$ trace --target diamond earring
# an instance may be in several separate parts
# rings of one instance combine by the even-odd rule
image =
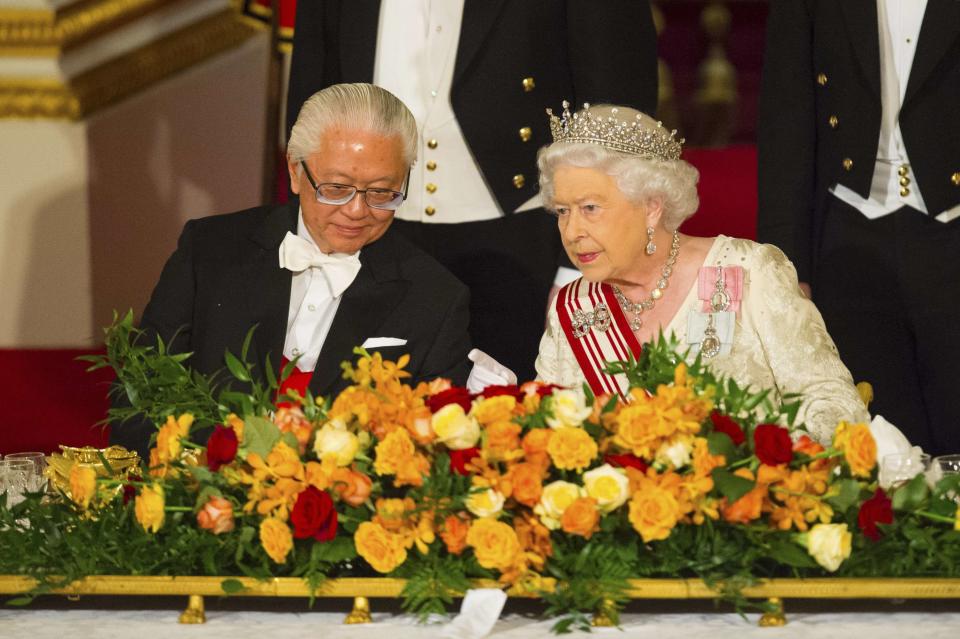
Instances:
[[[646,230],[648,241],[645,247],[645,253],[648,255],[652,255],[657,251],[657,247],[654,241],[654,228],[649,226],[648,226]]]

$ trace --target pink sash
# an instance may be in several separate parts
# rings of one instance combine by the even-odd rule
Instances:
[[[641,345],[631,330],[624,314],[614,295],[612,287],[606,284],[589,283],[581,278],[562,287],[557,297],[556,306],[561,326],[586,380],[594,394],[617,394],[625,398],[629,386],[624,375],[609,375],[603,370],[608,362],[625,361],[632,355],[636,360],[641,352]]]

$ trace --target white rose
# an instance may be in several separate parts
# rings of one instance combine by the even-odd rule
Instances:
[[[552,395],[551,409],[553,417],[547,417],[546,422],[551,428],[556,429],[563,427],[580,427],[582,423],[592,412],[592,408],[586,406],[586,399],[581,391],[571,390],[556,390]]]
[[[691,459],[692,447],[688,441],[680,440],[673,443],[664,443],[657,451],[655,457],[656,461],[665,465],[670,464],[675,469],[679,469],[689,464]]]
[[[615,468],[608,464],[604,465],[584,473],[583,478],[586,494],[597,501],[598,507],[602,513],[609,513],[623,505],[630,495],[628,478],[623,470]]]
[[[466,415],[460,404],[453,403],[445,406],[433,414],[431,422],[432,427],[439,441],[443,442],[451,450],[462,450],[475,446],[480,437],[480,427],[478,422],[473,418]]]
[[[807,551],[822,567],[831,572],[836,571],[845,559],[851,555],[852,534],[847,530],[847,524],[843,524],[818,524],[812,527],[806,536],[807,546]]]
[[[352,462],[359,449],[359,440],[355,434],[347,430],[345,423],[341,420],[331,420],[316,433],[314,443],[314,451],[317,456],[321,460],[329,456],[335,456],[337,466],[347,466]]]
[[[561,524],[560,520],[564,512],[575,499],[586,495],[582,487],[572,483],[559,480],[544,486],[539,503],[534,508],[534,513],[538,515],[542,523],[550,530],[557,530]]]
[[[505,500],[504,495],[493,489],[489,488],[485,490],[471,493],[467,498],[465,504],[467,509],[473,514],[480,518],[494,516],[502,510]]]

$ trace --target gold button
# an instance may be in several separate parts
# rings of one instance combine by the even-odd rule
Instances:
[[[426,168],[431,171],[435,170],[438,164],[434,161],[428,161],[426,164]]]
[[[956,172],[952,174],[951,178],[951,182],[956,186],[960,186],[960,172]]]
[[[522,127],[519,131],[519,136],[522,141],[527,143],[531,139],[532,135],[532,129],[529,127]]]
[[[436,149],[438,145],[438,141],[435,139],[431,139],[427,142],[427,146],[431,149]]]
[[[425,214],[428,216],[432,216],[436,213],[436,209],[432,206],[427,206],[425,209]]]
[[[839,125],[839,121],[836,115],[831,115],[828,120],[829,126],[833,129],[837,129]]]
[[[853,167],[853,160],[849,158],[844,158],[842,162],[842,164],[843,168],[847,171],[851,171]]]
[[[908,187],[902,187],[899,192],[902,197],[909,195],[910,191]]]
[[[898,175],[903,176],[904,176],[908,175],[909,171],[909,167],[906,165],[901,165],[898,169]]]
[[[525,183],[525,176],[522,174],[517,174],[512,178],[512,182],[516,189],[520,189],[524,187]]]
[[[533,77],[527,77],[522,80],[522,84],[524,92],[531,92],[535,87],[535,82]]]
[[[431,194],[436,192],[438,187],[437,186],[437,185],[432,183],[428,183],[426,186],[426,191]]]
[[[898,180],[900,185],[905,187],[909,185],[911,181],[909,177],[903,176]]]
[[[822,86],[823,86],[827,83],[828,79],[826,75],[826,74],[821,72],[817,76],[817,83]]]

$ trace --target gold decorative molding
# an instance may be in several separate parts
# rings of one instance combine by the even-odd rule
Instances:
[[[41,118],[80,119],[221,52],[236,46],[260,30],[241,17],[232,9],[228,9],[82,74],[65,83],[46,80],[0,78],[0,118]]]
[[[20,10],[10,9],[0,10],[0,55],[35,55],[39,52],[62,51],[93,37],[118,28],[147,13],[179,0],[83,0],[66,6],[61,11]]]

